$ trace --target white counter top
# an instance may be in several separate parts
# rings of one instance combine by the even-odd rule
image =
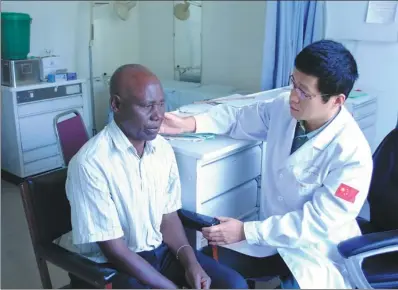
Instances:
[[[175,152],[187,155],[193,157],[197,159],[201,159],[205,162],[210,162],[224,157],[228,155],[245,149],[256,145],[261,143],[254,141],[238,140],[223,136],[216,136],[215,139],[205,140],[206,141],[197,142],[174,140],[169,141],[173,148]]]
[[[222,158],[227,155],[231,154],[262,143],[256,141],[238,140],[223,136],[216,136],[215,139],[211,139],[198,142],[178,140],[171,140],[169,141],[175,152],[187,155],[198,159],[202,159],[207,162]],[[277,89],[249,95],[246,96],[250,97],[255,97],[255,99],[241,100],[229,103],[236,105],[240,105],[251,104],[263,100],[271,99],[277,96],[282,92],[286,91],[286,89]],[[187,116],[187,114],[183,114],[176,112],[172,112],[183,116]]]
[[[65,81],[55,82],[42,82],[35,84],[23,86],[14,87],[2,86],[2,89],[12,92],[22,91],[38,89],[51,87],[55,87],[65,85],[71,85],[86,82],[86,80],[84,79],[78,79],[76,80]]]

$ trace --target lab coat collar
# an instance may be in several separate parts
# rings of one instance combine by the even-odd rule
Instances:
[[[340,111],[328,125],[316,136],[313,139],[312,145],[317,149],[322,150],[335,138],[336,134],[342,130],[343,130],[344,126],[348,119],[351,115],[350,114],[344,106],[342,106]]]
[[[286,163],[281,164],[282,167],[293,167],[299,164],[305,164],[312,160],[333,141],[337,133],[343,130],[345,124],[350,116],[350,114],[343,106],[340,111],[336,117],[320,132],[315,136],[309,140],[299,148],[292,154],[290,154],[291,148],[291,142],[285,142],[287,147],[283,149],[287,156]],[[291,138],[288,140],[293,140],[295,128],[298,122],[293,118],[288,128],[287,133]]]

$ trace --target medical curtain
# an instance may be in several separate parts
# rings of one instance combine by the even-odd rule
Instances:
[[[262,90],[267,90],[288,85],[289,78],[294,66],[294,60],[297,54],[307,45],[324,37],[324,9],[325,5],[324,1],[267,1],[265,23],[265,32],[263,58]]]

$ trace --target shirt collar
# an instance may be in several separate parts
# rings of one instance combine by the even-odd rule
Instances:
[[[108,125],[108,131],[111,138],[116,148],[117,148],[122,151],[128,151],[130,150],[137,154],[137,150],[136,149],[131,143],[122,131],[115,122],[113,119]],[[145,141],[144,153],[154,153],[156,148],[156,146],[154,140],[150,141]]]
[[[303,137],[306,136],[308,140],[314,137],[315,136],[330,124],[336,117],[340,112],[341,111],[341,107],[339,111],[337,114],[336,114],[324,124],[319,128],[310,132],[307,133],[306,130],[303,120],[298,121],[298,127],[299,125],[301,129],[302,130],[300,131],[304,133],[299,136]]]

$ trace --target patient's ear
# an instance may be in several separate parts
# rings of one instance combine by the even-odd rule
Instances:
[[[121,97],[115,94],[111,96],[110,100],[110,104],[113,112],[118,112],[120,111],[121,101]]]

